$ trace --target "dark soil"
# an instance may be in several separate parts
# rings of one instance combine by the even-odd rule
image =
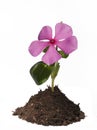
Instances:
[[[25,104],[25,106],[17,108],[13,114],[13,115],[17,115],[22,119],[32,123],[35,123],[43,125],[51,125],[55,126],[66,125],[76,122],[80,121],[80,120],[85,118],[85,114],[80,110],[79,104],[77,105],[75,104],[70,100],[59,90],[57,86],[56,86],[53,93],[52,91],[51,93],[51,88],[49,87],[44,91],[39,90],[38,94],[37,94],[33,96],[29,99],[28,103]]]

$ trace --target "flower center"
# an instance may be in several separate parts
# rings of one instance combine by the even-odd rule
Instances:
[[[55,44],[56,40],[55,42],[55,39],[51,39],[50,42],[51,44]]]

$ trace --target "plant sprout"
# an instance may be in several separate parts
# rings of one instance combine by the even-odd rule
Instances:
[[[44,26],[41,30],[38,36],[38,40],[33,41],[30,45],[29,47],[29,51],[32,56],[37,56],[42,52],[44,52],[44,54],[42,58],[42,61],[38,62],[33,66],[31,67],[30,72],[30,73],[32,77],[38,86],[39,85],[43,83],[48,80],[48,79],[51,75],[51,88],[53,93],[54,91],[54,82],[59,70],[60,66],[58,61],[62,58],[67,58],[71,52],[72,54],[72,52],[77,49],[77,39],[73,34],[72,28],[68,25],[62,22],[55,24],[55,35],[56,36],[52,37],[52,28],[49,26]]]

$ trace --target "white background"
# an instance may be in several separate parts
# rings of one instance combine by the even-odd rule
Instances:
[[[60,130],[58,129],[75,130],[89,130],[97,128],[97,94],[96,96],[97,90],[97,30],[97,7],[96,0],[0,0],[0,130],[17,130],[24,129],[22,130],[43,129],[48,130],[53,129]],[[29,70],[34,63],[38,62],[41,58],[42,54],[38,57],[35,58],[30,55],[28,51],[28,47],[32,41],[37,39],[38,34],[43,25],[49,25],[54,28],[55,24],[62,21],[68,25],[72,26],[74,34],[78,39],[78,50],[72,53],[68,58],[64,60],[60,60],[60,64],[61,66],[59,74],[56,80],[56,84],[58,84],[63,93],[64,93],[72,100],[76,103],[80,103],[81,110],[86,113],[86,118],[80,122],[68,126],[56,127],[51,126],[47,127],[29,123],[25,121],[18,119],[18,117],[12,115],[12,111],[14,111],[16,107],[22,106],[27,102],[31,95],[37,93],[40,89],[44,90],[50,83],[50,79],[44,84],[40,86],[37,86],[32,79],[29,73]]]

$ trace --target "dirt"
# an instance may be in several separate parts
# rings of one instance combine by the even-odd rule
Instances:
[[[43,91],[40,90],[37,94],[31,97],[27,103],[23,107],[19,107],[14,111],[13,115],[18,115],[18,117],[29,122],[39,124],[48,126],[49,125],[55,126],[68,125],[73,123],[76,122],[80,121],[80,120],[85,118],[85,114],[80,109],[79,104],[76,104],[70,100],[61,92],[57,86],[55,86],[54,92],[52,92],[50,87]]]

